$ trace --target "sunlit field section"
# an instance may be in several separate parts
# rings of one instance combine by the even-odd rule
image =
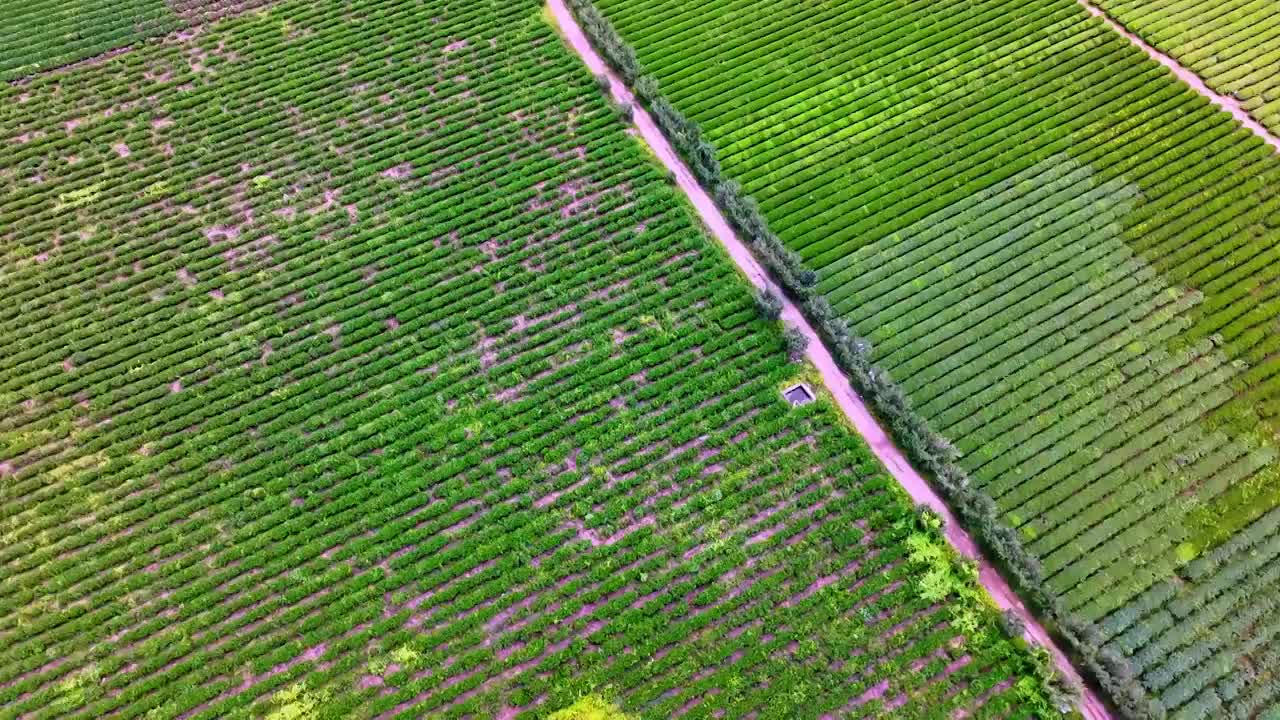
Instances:
[[[1097,0],[1096,4],[1124,26],[1202,77],[1211,88],[1240,100],[1245,109],[1274,134],[1280,134],[1280,12],[1273,3],[1254,0],[1232,0],[1228,2],[1210,2],[1203,0]]]

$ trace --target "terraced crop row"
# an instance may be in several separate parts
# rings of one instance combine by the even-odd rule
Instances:
[[[542,717],[590,692],[604,694],[638,717],[1050,716],[1044,659],[1004,633],[987,596],[826,401],[793,409],[778,392],[805,372],[787,360],[780,327],[758,318],[747,284],[697,227],[686,208],[531,2],[283,2],[101,61],[0,89],[0,249],[5,301],[0,307],[0,620],[0,708],[7,717]]]
[[[818,274],[817,286],[843,321],[872,343],[872,359],[896,379],[916,411],[961,451],[960,466],[993,500],[1039,562],[1044,588],[1091,622],[1130,612],[1148,591],[1245,529],[1280,503],[1280,281],[1280,165],[1271,149],[1106,26],[1069,0],[802,4],[719,0],[694,6],[667,0],[596,1],[673,107],[700,127],[700,137],[714,148],[724,175],[757,201],[772,230]],[[1208,717],[1181,694],[1156,698],[1152,712]],[[1249,666],[1247,643],[1231,637],[1239,670]]]
[[[1097,0],[1096,4],[1124,26],[1201,76],[1209,86],[1221,93],[1239,99],[1243,107],[1274,134],[1280,134],[1280,16],[1273,3],[1261,0]]]

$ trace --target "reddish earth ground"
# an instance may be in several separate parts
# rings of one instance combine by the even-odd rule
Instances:
[[[1150,57],[1171,70],[1177,77],[1217,106],[1228,112],[1244,127],[1260,137],[1280,153],[1280,138],[1273,134],[1249,114],[1235,97],[1220,94],[1208,87],[1201,77],[1193,71],[1183,66],[1176,60],[1147,43],[1142,39],[1122,26],[1103,11],[1086,0],[1078,0],[1090,15],[1101,18],[1106,24],[1145,52]]]
[[[775,293],[784,299],[783,321],[801,330],[809,340],[807,356],[817,369],[836,404],[884,465],[915,501],[932,507],[946,520],[946,537],[962,555],[979,563],[981,582],[1002,610],[1011,608],[1024,620],[1028,639],[1049,649],[1062,673],[1082,684],[1079,673],[1034,616],[1030,613],[1005,580],[982,555],[975,542],[960,526],[946,504],[912,466],[869,411],[814,330],[793,303],[780,293]],[[759,288],[772,288],[769,277],[745,245],[736,235],[713,201],[698,183],[647,112],[638,103],[630,90],[594,50],[563,0],[548,0],[548,6],[566,42],[582,59],[592,73],[609,77],[610,92],[615,102],[631,106],[638,135],[651,149],[664,166],[674,174],[679,187],[687,196],[701,219],[753,285]],[[1111,715],[1099,697],[1086,687],[1080,709],[1086,720],[1110,720]]]

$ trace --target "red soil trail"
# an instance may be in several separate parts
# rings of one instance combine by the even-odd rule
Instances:
[[[1001,609],[1014,609],[1025,621],[1029,639],[1049,649],[1061,673],[1079,682],[1081,678],[1066,656],[1016,595],[1001,575],[981,554],[977,545],[961,527],[947,505],[913,467],[872,415],[817,334],[794,304],[781,293],[775,293],[784,299],[783,321],[801,330],[809,340],[807,356],[817,369],[835,402],[882,463],[915,501],[932,507],[946,520],[946,537],[962,555],[979,563],[981,582]],[[766,273],[671,146],[656,124],[617,75],[609,68],[591,45],[563,0],[548,0],[548,7],[565,41],[581,58],[592,73],[610,79],[610,92],[615,102],[632,106],[634,123],[639,137],[647,144],[662,164],[674,174],[678,187],[686,194],[699,216],[733,261],[757,288],[773,287]],[[1080,709],[1086,720],[1110,720],[1111,714],[1093,690],[1086,688]]]
[[[1091,16],[1100,18],[1110,27],[1142,50],[1150,57],[1171,70],[1177,77],[1214,104],[1229,113],[1244,127],[1260,137],[1276,151],[1280,153],[1280,138],[1258,122],[1241,104],[1235,97],[1221,94],[1209,87],[1198,74],[1182,65],[1175,59],[1152,46],[1117,22],[1104,11],[1087,0],[1077,0]]]

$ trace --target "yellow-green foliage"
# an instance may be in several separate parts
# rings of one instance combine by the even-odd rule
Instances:
[[[52,468],[49,472],[50,476],[60,481],[65,481],[79,473],[85,472],[102,468],[109,462],[105,452],[100,451],[91,455],[81,456],[61,465]]]
[[[58,205],[63,208],[79,208],[90,204],[96,200],[100,194],[101,188],[101,183],[96,183],[86,187],[59,194],[59,200]]]
[[[171,194],[171,189],[167,181],[161,180],[148,185],[142,192],[143,196],[147,199],[165,196]]]
[[[572,705],[548,716],[547,720],[631,720],[630,716],[621,711],[617,706],[596,695],[590,695],[580,699]]]
[[[57,684],[57,695],[52,707],[66,713],[73,709],[82,707],[99,696],[101,692],[99,684],[101,680],[100,671],[96,665],[90,665],[81,671],[71,675]]]
[[[276,693],[272,698],[272,703],[276,706],[268,716],[268,720],[310,720],[317,717],[319,709],[328,698],[327,693],[318,693],[308,692],[304,684],[298,683],[289,686]]]
[[[958,588],[958,583],[953,573],[947,550],[930,535],[923,533],[914,533],[907,538],[910,560],[914,563],[924,566],[925,570],[918,583],[918,591],[922,598],[932,601],[941,601]]]
[[[924,569],[917,585],[917,591],[923,599],[933,602],[940,602],[952,596],[963,598],[966,602],[953,604],[953,625],[964,634],[969,635],[977,631],[980,625],[980,619],[976,609],[983,604],[990,604],[989,596],[979,589],[977,582],[977,568],[971,564],[956,562],[951,549],[934,533],[912,533],[906,540],[910,561]]]
[[[388,653],[371,658],[368,663],[367,668],[370,674],[378,676],[384,675],[392,664],[397,665],[401,670],[416,669],[421,661],[421,654],[406,646],[400,646]]]

